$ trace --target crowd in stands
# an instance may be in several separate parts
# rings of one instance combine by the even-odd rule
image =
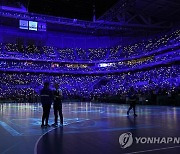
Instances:
[[[170,34],[158,38],[152,39],[129,45],[123,46],[119,45],[115,47],[104,49],[74,49],[66,48],[62,49],[48,46],[24,45],[10,43],[0,44],[0,72],[0,99],[5,100],[9,99],[10,100],[26,102],[34,102],[38,101],[39,95],[39,91],[42,87],[44,81],[49,81],[51,85],[56,82],[60,84],[65,99],[71,99],[93,101],[111,101],[118,97],[118,101],[122,100],[122,102],[125,100],[130,88],[133,86],[140,101],[144,102],[150,101],[158,103],[165,102],[169,99],[173,102],[178,103],[175,99],[180,97],[180,67],[179,63],[180,53],[179,49],[180,41],[180,29]],[[164,101],[159,101],[160,99],[164,99]]]
[[[129,58],[133,58],[139,56],[143,56],[154,53],[157,53],[175,46],[179,46],[180,42],[180,30],[176,30],[176,31],[169,34],[170,35],[165,35],[158,38],[150,39],[128,45],[118,45],[114,47],[110,48],[97,48],[93,49],[89,48],[90,49],[72,48],[63,48],[63,49],[55,47],[49,46],[37,46],[33,44],[32,45],[28,45],[11,43],[1,43],[0,46],[0,57],[4,57],[5,58],[9,57],[13,58],[26,59],[26,58],[31,59],[52,60],[63,61],[97,61],[101,60],[106,61],[124,59]]]
[[[10,98],[20,98],[27,101],[32,97],[38,97],[39,91],[42,87],[44,81],[49,81],[52,85],[56,82],[60,83],[65,98],[77,99],[92,100],[99,100],[99,101],[103,98],[108,98],[117,97],[119,98],[128,94],[130,87],[134,87],[137,93],[143,95],[155,94],[158,95],[166,95],[168,96],[178,94],[178,89],[180,85],[180,69],[179,65],[172,65],[168,66],[150,69],[151,70],[144,70],[136,72],[131,72],[118,74],[108,75],[64,75],[66,74],[58,75],[39,74],[23,73],[2,73],[0,76],[0,96],[7,99]]]
[[[68,63],[58,62],[48,61],[48,62],[36,60],[36,61],[27,60],[29,61],[2,59],[0,62],[0,70],[8,71],[13,70],[13,71],[30,72],[35,72],[33,71],[40,72],[64,72],[62,71],[70,72],[74,71],[72,72],[84,73],[103,72],[116,71],[116,72],[120,71],[121,72],[129,70],[133,70],[141,68],[151,67],[156,65],[156,66],[169,63],[174,63],[180,60],[180,54],[179,50],[175,49],[177,50],[168,51],[164,53],[152,56],[145,57],[137,59],[127,60],[114,62],[102,63],[78,63],[80,64],[74,63]]]

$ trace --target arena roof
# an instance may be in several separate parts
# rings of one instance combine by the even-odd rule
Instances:
[[[97,16],[100,16],[114,4],[119,0],[37,0],[4,0],[4,2],[1,2],[5,5],[12,5],[14,2],[14,5],[17,5],[17,2],[19,2],[26,6],[30,12],[38,13],[43,14],[57,16],[70,18],[74,18],[84,20],[92,20],[93,14],[93,5],[97,6],[96,7],[96,12]]]
[[[106,22],[110,22],[111,25],[119,24],[121,28],[122,27],[127,27],[125,28],[131,27],[133,34],[136,29],[144,27],[149,28],[144,30],[146,32],[160,32],[172,28],[174,24],[175,26],[179,26],[180,22],[180,0],[37,0],[2,0],[1,3],[3,5],[13,5],[17,7],[18,5],[23,4],[28,10],[28,12],[55,16],[81,20],[92,21],[93,19],[93,8],[95,8],[96,19],[99,23],[99,27],[94,28],[99,29]]]
[[[133,19],[138,21],[134,15],[144,15],[142,16],[146,18],[145,19],[150,17],[152,20],[157,21],[171,21],[175,22],[180,20],[180,1],[178,0],[37,0],[3,0],[2,3],[6,4],[10,4],[19,2],[23,4],[27,7],[30,12],[39,13],[50,15],[65,17],[70,18],[74,18],[86,20],[92,20],[93,14],[93,5],[95,5],[97,19],[101,19],[114,21],[118,21],[118,19],[122,18],[122,14],[128,18],[129,20],[129,17],[133,17]],[[109,9],[111,10],[111,14],[107,14],[109,16],[107,17],[106,18],[106,13]],[[116,9],[112,9],[116,7],[114,6],[118,7]],[[143,17],[138,17],[141,18]]]
[[[155,24],[170,23],[175,23],[180,22],[180,1],[178,0],[119,0],[117,4],[112,7],[102,15],[99,19],[103,20],[114,21],[123,21],[126,23],[131,23],[148,24],[150,25]]]

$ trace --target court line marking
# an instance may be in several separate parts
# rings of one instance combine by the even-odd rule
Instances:
[[[8,152],[14,148],[22,142],[18,142],[20,143],[15,143],[17,144],[13,145],[4,151],[0,153],[3,154],[4,154]]]
[[[48,133],[52,131],[61,127],[61,126],[54,128],[46,132],[42,135],[41,135],[37,141],[36,141],[34,149],[34,154],[37,154],[37,147],[39,142],[43,137],[44,136]],[[84,122],[82,121],[78,121],[80,122],[74,121],[76,122],[69,123],[63,126],[63,127],[74,123]],[[87,121],[91,119],[86,119],[83,121]],[[151,127],[153,126],[149,127],[148,128],[152,128],[155,126]],[[130,128],[131,129],[137,129],[135,128]],[[108,130],[102,130],[105,131],[110,131]],[[142,127],[142,128],[146,128],[148,127]],[[102,131],[101,129],[100,131]],[[89,132],[91,132],[90,130]],[[93,132],[94,132],[94,131],[93,130]],[[74,133],[74,132],[73,131],[73,133]],[[76,133],[77,133],[77,132],[76,131]],[[65,134],[66,134],[66,133],[65,132]],[[140,127],[140,128],[141,128],[141,127]],[[128,128],[128,129],[129,129],[129,128]]]
[[[127,153],[123,153],[126,154],[130,154],[143,153],[156,151],[163,150],[171,149],[176,148],[180,148],[180,146],[176,146],[172,147],[162,148],[149,150],[139,151]]]
[[[13,136],[21,136],[22,134],[18,132],[14,129],[4,122],[0,121],[0,125],[8,132]]]
[[[43,138],[43,136],[45,136],[48,133],[56,129],[56,128],[54,128],[44,133],[43,135],[40,136],[39,139],[36,141],[36,143],[35,143],[35,147],[34,147],[34,154],[37,154],[37,146],[38,146],[39,141]],[[58,128],[58,127],[57,127]]]
[[[77,121],[75,122],[69,123],[65,125],[56,127],[46,132],[42,135],[41,135],[37,141],[36,141],[34,149],[34,154],[37,154],[37,147],[39,142],[43,137],[44,136],[48,133],[52,131],[61,127],[62,127],[75,123],[77,123]],[[85,122],[87,120],[86,118]],[[82,122],[81,120],[80,122]]]

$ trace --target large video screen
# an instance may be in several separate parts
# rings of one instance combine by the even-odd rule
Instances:
[[[37,27],[38,23],[34,21],[29,21],[29,30],[32,30],[37,31]]]
[[[28,21],[24,20],[19,20],[19,28],[22,29],[27,29],[28,31]]]
[[[19,28],[22,29],[36,31],[46,31],[46,23],[33,21],[21,20],[19,20]]]

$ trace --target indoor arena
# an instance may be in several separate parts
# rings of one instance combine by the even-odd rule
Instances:
[[[154,154],[179,154],[180,148],[180,0],[37,0],[0,0],[0,7],[0,154],[137,154],[141,153]]]

